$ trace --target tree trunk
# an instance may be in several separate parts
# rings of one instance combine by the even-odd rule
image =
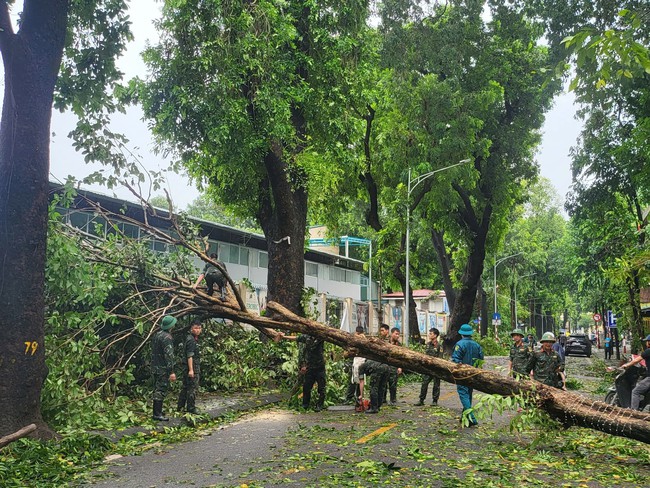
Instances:
[[[266,237],[269,255],[268,276],[268,299],[281,303],[295,313],[302,314],[301,301],[304,285],[304,247],[307,211],[307,192],[301,187],[295,188],[288,166],[283,159],[282,149],[278,148],[266,155],[265,162],[268,178],[268,186],[266,196],[260,204],[258,219]]]
[[[456,291],[453,285],[452,274],[454,267],[453,262],[446,249],[446,246],[444,240],[444,231],[439,231],[435,229],[431,230],[432,243],[440,266],[443,282],[443,286],[450,311],[454,309],[456,301]]]
[[[296,315],[275,302],[269,302],[267,310],[272,312],[272,317],[263,317],[233,309],[225,310],[222,304],[215,303],[212,313],[219,309],[218,315],[249,324],[259,328],[276,329],[312,335],[344,348],[351,355],[358,355],[423,374],[433,374],[450,383],[466,385],[486,393],[507,396],[522,394],[529,396],[538,407],[566,426],[579,426],[641,441],[650,444],[650,415],[629,409],[623,409],[598,401],[592,401],[581,396],[529,380],[516,381],[495,372],[487,371],[433,357],[399,346],[395,346],[374,337],[357,336]]]
[[[480,333],[481,337],[486,337],[488,334],[488,323],[487,300],[487,295],[484,289],[482,280],[479,280],[478,284],[479,290],[478,289],[479,300]]]
[[[14,34],[9,20],[6,1],[0,9],[0,41],[5,73],[5,86],[0,133],[0,251],[2,266],[0,273],[0,398],[0,435],[11,433],[31,423],[37,425],[36,437],[49,438],[55,435],[42,420],[40,394],[46,375],[44,335],[44,276],[46,249],[50,126],[54,87],[61,61],[67,24],[68,0],[52,0],[47,2],[26,1],[19,35]]]

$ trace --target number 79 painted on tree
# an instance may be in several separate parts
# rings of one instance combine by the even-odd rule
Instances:
[[[25,350],[25,355],[29,354],[33,356],[38,348],[38,342],[34,341],[32,342],[28,341],[24,342],[24,343],[26,347]]]

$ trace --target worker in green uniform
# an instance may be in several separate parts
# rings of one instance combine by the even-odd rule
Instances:
[[[530,364],[532,356],[531,350],[524,342],[524,331],[516,327],[510,334],[513,340],[513,344],[510,349],[510,362],[509,367],[510,375],[517,379],[523,377],[528,378],[530,371]]]
[[[370,383],[370,407],[365,413],[372,414],[378,413],[383,402],[385,393],[390,370],[390,366],[386,364],[376,361],[367,359],[364,363],[359,366],[359,383],[360,395],[359,400],[361,403],[363,399],[364,383],[365,385],[364,375],[369,377]]]
[[[302,334],[295,336],[287,336],[283,334],[279,334],[278,338],[298,342],[304,344],[304,350],[302,356],[299,360],[300,373],[304,375],[303,382],[303,390],[302,407],[307,410],[310,406],[311,400],[311,391],[315,383],[317,384],[318,398],[314,411],[318,412],[324,408],[326,393],[326,372],[324,352],[324,340],[307,334]]]
[[[556,387],[560,387],[558,375],[564,371],[564,364],[557,352],[552,349],[553,343],[555,343],[555,335],[551,332],[545,332],[540,339],[541,346],[541,350],[534,352],[531,361],[530,368],[532,371],[533,379],[548,386]]]
[[[202,323],[198,320],[194,320],[191,325],[188,333],[183,344],[184,360],[183,369],[184,374],[183,379],[183,385],[178,398],[177,409],[180,411],[185,408],[188,413],[196,414],[199,413],[196,407],[196,397],[200,382],[200,374],[201,370],[200,363],[200,357],[199,336],[202,331]]]
[[[170,332],[178,320],[170,314],[163,317],[158,331],[154,334],[152,342],[152,364],[153,386],[153,419],[159,421],[167,421],[170,419],[164,416],[163,409],[163,405],[170,383],[176,380],[174,369],[175,362],[172,336]]]
[[[414,406],[423,406],[425,401],[429,384],[433,381],[432,394],[432,405],[436,406],[440,396],[440,378],[434,375],[423,374],[419,400]],[[428,341],[426,347],[425,353],[430,356],[438,358],[442,358],[442,346],[439,341],[439,330],[435,328],[430,328],[428,336]]]
[[[389,370],[388,384],[389,400],[388,405],[393,406],[397,405],[397,393],[398,379],[402,372],[402,368],[394,366],[388,366]],[[400,329],[396,327],[393,327],[390,332],[388,342],[393,345],[401,346],[400,335]]]

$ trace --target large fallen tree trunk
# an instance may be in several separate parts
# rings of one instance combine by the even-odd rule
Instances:
[[[353,354],[377,360],[423,374],[433,374],[447,382],[469,386],[486,393],[508,396],[524,394],[534,401],[537,406],[567,427],[573,425],[594,429],[614,435],[635,439],[650,444],[650,414],[612,406],[600,401],[592,401],[580,395],[571,393],[528,380],[516,381],[494,372],[483,370],[433,357],[399,346],[395,346],[376,338],[353,335],[298,316],[276,303],[270,302],[266,308],[274,313],[273,317],[261,317],[249,313],[236,310],[224,311],[230,319],[247,323],[256,327],[267,329],[278,329],[307,334],[318,337],[342,347]]]
[[[641,441],[650,444],[650,415],[632,410],[612,406],[599,401],[591,401],[582,396],[527,380],[516,381],[493,372],[457,364],[416,352],[404,347],[392,345],[377,338],[358,336],[344,332],[294,314],[277,303],[271,302],[266,306],[270,316],[260,316],[246,310],[244,301],[238,293],[235,284],[220,265],[226,275],[231,288],[227,300],[223,301],[192,287],[192,282],[183,277],[157,274],[154,278],[165,285],[147,286],[145,294],[165,297],[165,304],[151,307],[146,315],[139,318],[156,323],[164,313],[172,313],[179,317],[190,315],[198,315],[228,319],[253,326],[269,337],[275,337],[278,330],[309,334],[344,348],[348,353],[374,359],[419,373],[436,375],[447,382],[469,386],[486,393],[507,396],[522,394],[551,416],[566,426],[575,425]],[[181,237],[171,237],[161,230],[120,215],[118,219],[138,225],[154,237],[170,244],[183,246],[207,262],[213,262],[203,251],[203,246],[188,242],[171,216],[174,231]],[[110,262],[96,242],[87,241],[87,250],[96,261],[128,268],[128,264]],[[143,299],[144,293],[138,284],[134,284],[139,299]],[[116,216],[104,211],[103,214],[109,221]]]

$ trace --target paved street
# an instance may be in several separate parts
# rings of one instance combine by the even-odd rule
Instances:
[[[156,448],[140,456],[122,458],[108,464],[103,475],[108,477],[92,486],[118,486],[128,488],[202,486],[234,487],[291,486],[337,487],[342,486],[374,486],[385,483],[397,486],[457,486],[461,478],[465,487],[483,487],[498,482],[500,487],[516,484],[518,471],[511,459],[518,459],[517,446],[530,440],[524,435],[509,432],[509,421],[514,412],[482,420],[479,428],[459,428],[460,405],[454,386],[443,383],[439,407],[415,407],[420,384],[409,384],[400,388],[398,406],[385,408],[377,415],[358,414],[348,410],[333,410],[300,414],[277,406],[251,414],[236,422],[216,430],[203,432],[200,440]],[[591,359],[569,357],[567,363],[570,371],[580,371],[580,382],[596,381],[588,376]],[[486,368],[504,370],[507,358],[488,358]],[[540,481],[554,479],[558,473],[542,469],[537,475]],[[636,467],[645,473],[650,477],[650,467]],[[567,477],[573,476],[567,463]],[[592,484],[588,486],[612,486],[607,484]],[[622,483],[617,486],[638,486]],[[566,453],[567,461],[573,454]]]

